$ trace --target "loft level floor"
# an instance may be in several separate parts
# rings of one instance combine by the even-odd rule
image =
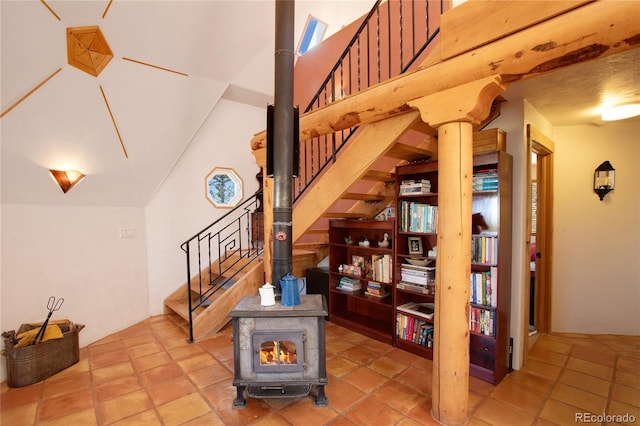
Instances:
[[[80,362],[42,382],[22,388],[9,388],[3,382],[0,391],[0,424],[5,425],[305,425],[421,425],[436,424],[430,417],[431,403],[432,362],[328,322],[326,335],[329,407],[314,408],[313,398],[259,400],[248,398],[246,409],[232,409],[236,389],[232,386],[233,354],[229,325],[214,336],[192,344],[186,342],[184,331],[167,316],[155,316],[81,349]],[[531,351],[528,365],[520,371],[511,372],[497,387],[471,377],[469,401],[471,425],[488,425],[574,424],[577,415],[626,414],[640,421],[640,337],[601,335],[554,334],[540,336]]]

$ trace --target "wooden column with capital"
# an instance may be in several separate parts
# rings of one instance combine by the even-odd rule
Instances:
[[[468,410],[469,348],[469,292],[472,191],[473,131],[471,122],[451,122],[438,127],[438,240],[437,249],[434,338],[432,400],[432,414],[435,419],[447,425],[463,424],[467,420]]]
[[[471,268],[471,234],[473,155],[473,125],[488,116],[493,99],[504,90],[499,76],[492,76],[409,102],[410,106],[419,110],[422,120],[438,130],[438,223],[434,333],[432,397],[432,416],[441,423],[447,425],[463,425],[468,419],[469,355],[469,283]]]

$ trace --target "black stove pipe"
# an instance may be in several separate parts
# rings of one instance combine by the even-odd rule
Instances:
[[[295,0],[275,0],[275,73],[273,159],[273,173],[274,177],[273,188],[273,248],[272,283],[276,288],[276,294],[281,295],[280,279],[292,271],[292,208],[294,133],[293,81],[294,61],[294,34]]]

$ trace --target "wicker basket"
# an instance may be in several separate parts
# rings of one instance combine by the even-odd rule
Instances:
[[[17,348],[13,346],[17,343],[15,331],[6,332],[2,334],[5,348],[2,352],[7,361],[7,382],[9,387],[24,387],[43,380],[79,361],[79,351],[78,334],[85,326],[81,324],[75,324],[67,320],[55,322],[60,328],[63,333],[63,337],[59,339],[53,339],[29,346]],[[42,326],[41,324],[22,324],[17,334]]]

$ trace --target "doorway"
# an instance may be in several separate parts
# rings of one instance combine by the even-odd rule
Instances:
[[[551,282],[552,260],[552,211],[553,189],[553,160],[554,142],[529,124],[527,128],[527,159],[529,167],[527,169],[528,194],[527,225],[527,249],[526,254],[529,267],[529,278],[526,285],[525,299],[525,319],[526,329],[524,334],[526,341],[525,347],[530,348],[536,340],[539,333],[549,333],[551,329]]]

